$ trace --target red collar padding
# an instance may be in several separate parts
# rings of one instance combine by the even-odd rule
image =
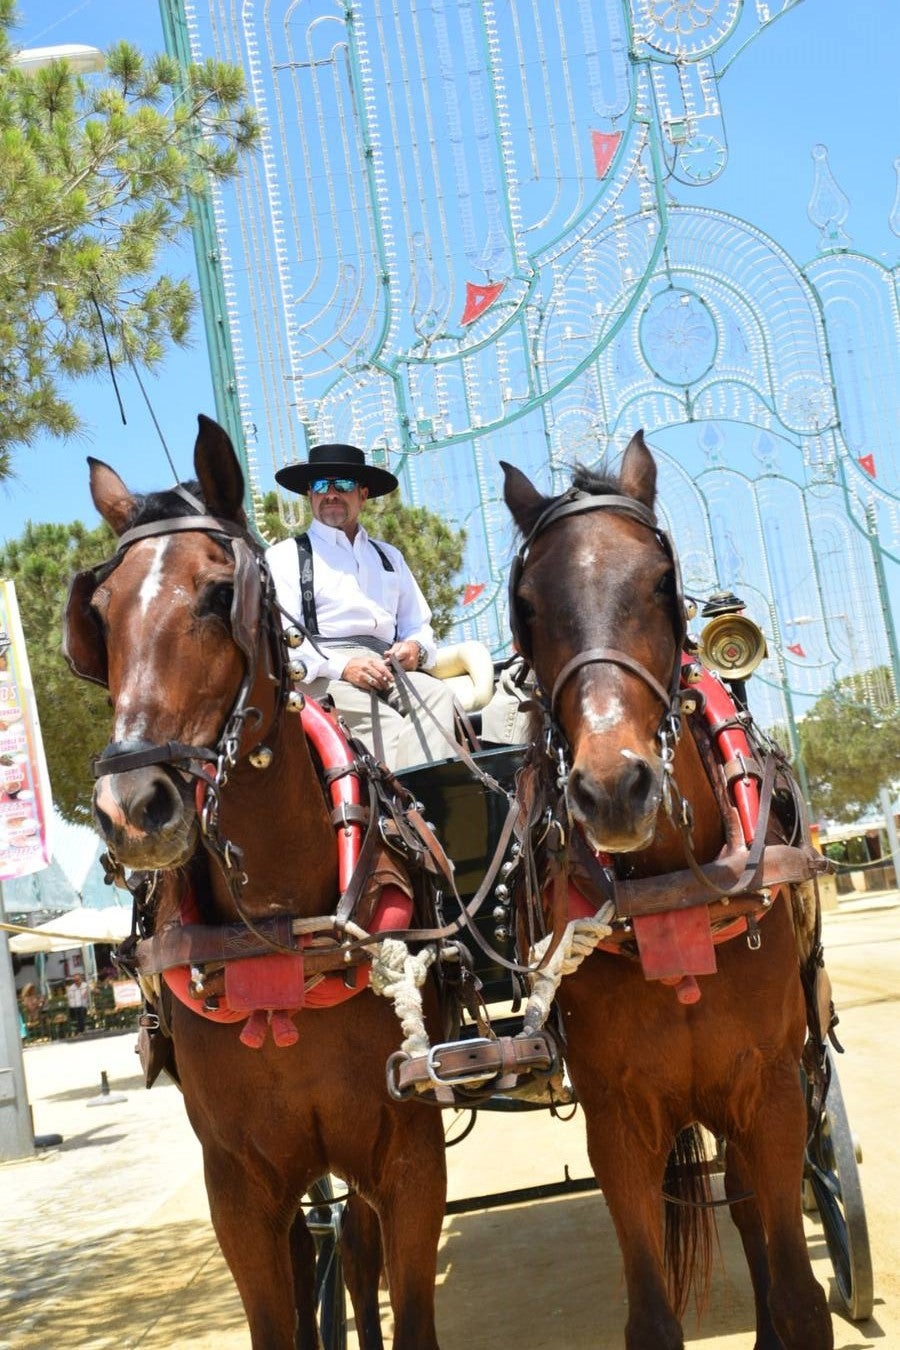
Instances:
[[[302,948],[313,940],[305,934],[296,953],[275,953],[230,961],[225,965],[225,995],[216,1007],[208,1007],[190,992],[191,972],[187,965],[166,969],[162,975],[171,992],[187,1007],[211,1021],[222,1023],[246,1022],[240,1040],[256,1049],[263,1044],[269,1026],[276,1045],[287,1046],[297,1041],[299,1034],[291,1018],[301,1009],[325,1009],[349,999],[369,985],[368,962],[324,975],[309,988],[305,986]],[[325,769],[353,766],[355,756],[335,720],[316,703],[307,698],[302,714],[303,728]],[[368,930],[373,933],[408,928],[412,917],[412,900],[398,886],[385,885]],[[359,857],[363,827],[358,822],[344,822],[337,829],[340,892],[346,889]],[[332,806],[338,811],[342,804],[360,805],[363,791],[358,773],[351,772],[332,779],[330,789]],[[181,903],[181,924],[199,923],[201,918],[194,893],[188,889]]]

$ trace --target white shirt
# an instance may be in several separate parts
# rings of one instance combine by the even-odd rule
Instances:
[[[367,635],[391,644],[396,640],[410,640],[420,643],[426,650],[425,666],[432,665],[436,656],[436,643],[431,624],[431,611],[401,552],[389,543],[378,542],[395,569],[388,572],[364,528],[359,524],[352,543],[343,531],[312,520],[307,530],[312,550],[315,607],[320,635],[331,639]],[[267,548],[266,557],[279,603],[291,618],[301,625],[303,615],[297,546],[293,536]],[[324,657],[306,640],[295,652],[306,665],[308,682],[321,677],[340,679],[348,655],[340,649],[331,649]]]

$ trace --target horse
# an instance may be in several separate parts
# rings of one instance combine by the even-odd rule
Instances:
[[[708,1289],[711,1249],[709,1195],[693,1145],[701,1125],[725,1143],[725,1191],[748,1261],[756,1305],[756,1350],[830,1350],[834,1337],[824,1292],[814,1278],[803,1232],[801,1196],[808,1115],[800,1072],[809,1016],[789,888],[761,888],[754,862],[721,885],[735,809],[726,800],[726,784],[744,787],[760,767],[744,746],[745,763],[710,769],[697,707],[691,712],[680,680],[686,625],[676,554],[654,513],[658,467],[640,432],[626,448],[618,478],[575,467],[572,487],[560,496],[546,497],[516,467],[503,463],[505,501],[524,540],[510,576],[510,618],[516,645],[535,675],[540,712],[520,789],[524,811],[556,840],[553,857],[544,844],[542,876],[569,876],[580,856],[587,874],[607,879],[616,898],[642,892],[656,897],[651,909],[678,911],[692,884],[704,901],[689,911],[704,927],[698,964],[659,966],[666,978],[647,978],[641,963],[655,960],[651,928],[625,910],[573,972],[562,976],[556,997],[570,1076],[585,1117],[591,1165],[612,1217],[623,1257],[628,1303],[625,1343],[629,1350],[682,1350],[681,1318],[692,1286],[700,1307]],[[745,934],[712,947],[708,935],[723,921]],[[740,737],[743,723],[728,700],[719,720]],[[690,1191],[694,1203],[663,1208],[664,1185],[669,1194]],[[710,700],[728,691],[704,671]],[[557,939],[567,914],[546,913]],[[768,838],[786,838],[772,812]],[[548,883],[542,904],[549,911],[558,892]],[[760,809],[769,789],[752,780]],[[695,874],[720,877],[706,890]]]
[[[314,1246],[300,1202],[315,1180],[333,1172],[362,1199],[348,1203],[341,1251],[362,1347],[381,1348],[378,1281],[386,1270],[397,1350],[437,1348],[434,1309],[437,1251],[447,1189],[441,1114],[414,1101],[400,1104],[388,1094],[383,1064],[399,1042],[399,1022],[390,1004],[366,987],[368,967],[342,948],[333,917],[345,883],[339,851],[359,824],[363,807],[346,798],[333,813],[322,782],[321,744],[312,742],[301,695],[290,683],[287,646],[261,549],[246,527],[242,470],[225,430],[201,415],[194,453],[195,482],[146,496],[134,494],[110,466],[89,458],[92,502],[119,538],[115,557],[72,582],[63,647],[75,672],[108,686],[113,720],[112,738],[95,763],[94,820],[117,869],[152,878],[141,910],[154,932],[142,941],[144,980],[166,980],[156,1011],[165,1023],[189,1120],[200,1142],[212,1223],[241,1297],[255,1350],[316,1350]],[[326,776],[337,794],[352,777],[353,755]],[[224,962],[224,974],[210,974],[210,951],[234,955],[239,947],[256,955]],[[384,926],[391,927],[406,893],[394,886]],[[318,712],[325,739],[335,742],[336,725]],[[305,933],[303,953],[290,934]]]

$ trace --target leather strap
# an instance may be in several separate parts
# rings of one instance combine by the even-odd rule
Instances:
[[[710,902],[717,897],[727,898],[778,885],[804,882],[828,870],[829,862],[809,846],[766,845],[761,854],[760,865],[754,868],[755,881],[752,886],[744,885],[750,854],[745,850],[740,850],[698,867],[703,876],[701,881],[691,869],[633,880],[614,880],[616,910],[619,916],[628,918],[671,910],[681,910]]]
[[[156,935],[138,940],[135,952],[137,968],[141,975],[150,976],[178,966],[222,965],[232,960],[271,955],[272,946],[254,935],[242,924],[221,925],[173,924],[165,927]],[[361,952],[348,963],[343,945],[335,939],[332,946],[319,948],[314,946],[303,948],[305,968],[309,974],[326,973],[365,959],[367,953]],[[257,925],[262,935],[284,951],[300,950],[300,944],[295,940],[291,915],[262,921]]]
[[[588,664],[609,663],[618,665],[639,676],[659,698],[666,710],[670,710],[671,702],[669,694],[655,677],[640,663],[619,650],[606,647],[600,647],[587,650],[578,654],[565,664],[557,676],[549,701],[551,714],[555,710],[558,698],[564,685],[575,671]]]
[[[473,1101],[473,1088],[477,1097],[489,1096],[515,1087],[520,1076],[536,1074],[548,1077],[557,1068],[557,1054],[552,1040],[543,1031],[533,1035],[451,1042],[435,1046],[425,1055],[411,1057],[401,1050],[388,1059],[387,1072],[388,1091],[394,1099],[403,1100],[415,1094],[427,1100],[431,1097],[441,1106]],[[458,1088],[466,1088],[461,1097]]]

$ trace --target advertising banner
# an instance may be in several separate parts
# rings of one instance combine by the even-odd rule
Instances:
[[[50,863],[48,828],[51,807],[51,794],[21,622],[13,582],[0,579],[0,881],[27,875],[43,868]]]

